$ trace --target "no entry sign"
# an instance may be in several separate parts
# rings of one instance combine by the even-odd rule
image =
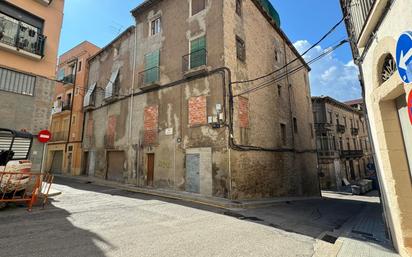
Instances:
[[[39,132],[37,136],[39,142],[44,143],[46,143],[51,140],[51,135],[50,131],[46,130],[43,130]]]
[[[409,94],[408,101],[408,112],[411,124],[412,124],[412,89]]]

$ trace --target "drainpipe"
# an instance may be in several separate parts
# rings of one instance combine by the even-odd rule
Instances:
[[[137,20],[135,23],[135,27],[134,31],[135,35],[134,41],[133,60],[132,81],[131,82],[131,94],[129,110],[129,140],[128,140],[130,145],[132,146],[133,145],[132,141],[132,137],[133,133],[132,134],[133,126],[133,121],[134,115],[133,115],[134,95],[135,84],[137,56],[136,58],[137,52],[137,28],[136,30],[137,24]],[[135,155],[130,154],[131,151],[133,151],[133,147],[129,147],[129,156],[137,156]],[[136,177],[138,177],[139,176],[137,168],[135,172]],[[138,163],[136,166],[138,167]]]
[[[77,76],[78,68],[78,57],[77,57],[74,59],[76,64],[75,65],[75,70],[73,86],[73,91],[71,103],[70,116],[69,122],[69,126],[68,135],[66,143],[65,150],[67,153],[68,145],[70,142],[70,137],[72,124],[73,112],[74,101],[76,85]]]

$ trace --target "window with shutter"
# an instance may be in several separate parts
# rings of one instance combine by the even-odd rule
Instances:
[[[146,84],[155,82],[159,80],[159,72],[160,54],[160,50],[158,50],[153,52],[146,55],[145,58],[145,66],[144,83]]]
[[[191,41],[190,46],[191,51],[190,54],[190,69],[196,68],[206,64],[206,39],[204,35],[203,37],[201,37]]]
[[[94,83],[93,85],[89,87],[85,95],[84,100],[84,105],[82,106],[86,107],[90,106],[94,104],[94,92],[96,88],[97,84],[98,83]]]
[[[117,94],[116,81],[118,77],[119,72],[119,68],[113,72],[109,81],[105,89],[105,99],[109,99],[113,97]]]

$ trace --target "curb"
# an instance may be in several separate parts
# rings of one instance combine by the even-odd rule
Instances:
[[[300,197],[278,198],[268,200],[254,201],[236,201],[236,202],[226,199],[214,197],[216,198],[197,195],[185,192],[177,192],[155,189],[150,189],[140,188],[133,185],[122,184],[90,177],[76,177],[58,174],[54,177],[67,179],[80,182],[90,182],[93,184],[101,186],[105,186],[122,190],[149,195],[171,199],[185,201],[222,209],[232,210],[241,209],[251,209],[265,207],[280,203],[309,200],[320,199],[322,198],[320,196],[310,197]]]

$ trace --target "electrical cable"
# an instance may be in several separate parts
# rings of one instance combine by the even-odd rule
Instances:
[[[304,68],[305,68],[305,65],[300,65],[289,71],[284,73],[279,76],[272,79],[268,81],[266,81],[259,85],[250,89],[248,89],[244,91],[233,96],[234,97],[238,97],[242,95],[250,93],[255,92],[263,88],[265,88],[274,84],[271,84],[279,81],[286,77],[299,71]],[[343,45],[349,42],[348,40],[343,40],[337,45],[331,48],[329,48],[324,52],[320,55],[308,61],[308,65],[314,63],[318,61],[324,57],[330,54],[337,49]]]
[[[240,84],[247,83],[259,80],[270,76],[271,75],[275,74],[275,73],[284,69],[291,64],[295,62],[301,58],[317,46],[331,34],[335,31],[335,29],[345,21],[346,17],[343,17],[340,21],[331,28],[326,34],[322,36],[320,40],[319,40],[309,48],[301,54],[291,61],[287,63],[282,67],[271,72],[265,75],[252,79],[241,81],[237,81],[231,83],[233,84]]]

